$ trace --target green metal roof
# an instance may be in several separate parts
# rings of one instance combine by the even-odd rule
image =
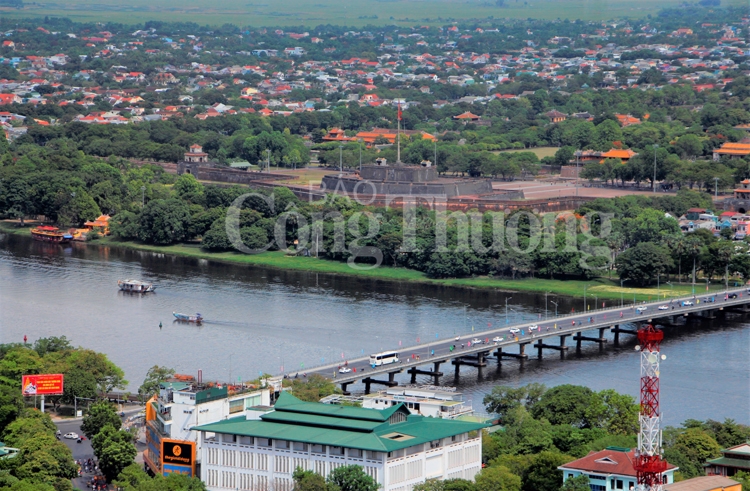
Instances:
[[[388,452],[488,427],[488,424],[431,418],[409,414],[407,409],[401,403],[384,411],[304,402],[287,393],[282,393],[276,404],[275,411],[261,416],[261,420],[250,420],[240,417],[192,428],[199,431],[286,440],[305,443],[353,448],[372,451]],[[406,421],[391,424],[388,419],[396,411],[404,411]]]
[[[164,382],[160,382],[160,387],[164,389],[172,388],[175,391],[180,391],[185,389],[189,387],[191,385],[190,384],[183,382],[170,382],[162,381]]]
[[[282,392],[274,407],[276,411],[299,413],[316,414],[346,419],[355,419],[382,422],[387,421],[390,416],[397,411],[400,405],[393,406],[383,411],[375,409],[357,407],[315,403],[302,401],[286,392]]]
[[[720,457],[720,458],[708,460],[705,465],[719,465],[729,467],[741,468],[746,469],[750,469],[750,460],[729,458],[725,457]]]

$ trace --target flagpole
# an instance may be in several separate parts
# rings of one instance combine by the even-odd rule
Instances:
[[[400,154],[400,123],[402,115],[400,104],[400,100],[398,104],[397,125],[397,163],[401,163]]]

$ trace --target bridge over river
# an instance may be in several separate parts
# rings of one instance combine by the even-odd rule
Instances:
[[[621,333],[635,335],[636,330],[623,328],[620,324],[649,323],[666,326],[675,326],[679,317],[701,316],[707,318],[714,318],[727,312],[750,312],[750,289],[740,288],[717,293],[682,297],[664,301],[625,305],[560,316],[531,323],[515,324],[477,332],[467,335],[404,347],[392,347],[399,354],[398,362],[371,367],[369,357],[361,357],[301,370],[296,373],[279,374],[274,378],[307,376],[317,374],[335,380],[346,394],[349,385],[361,381],[365,386],[365,393],[369,393],[373,384],[396,386],[395,375],[405,371],[411,375],[411,382],[415,383],[417,375],[431,375],[436,386],[443,374],[441,365],[451,363],[458,378],[461,366],[477,367],[481,371],[493,356],[501,365],[503,358],[528,359],[527,345],[537,350],[537,356],[541,359],[545,350],[556,350],[563,356],[569,349],[568,338],[574,342],[577,350],[586,342],[598,343],[601,348],[609,341],[604,334],[609,329],[614,335],[614,344],[618,346]]]

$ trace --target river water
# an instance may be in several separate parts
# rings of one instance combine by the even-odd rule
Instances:
[[[195,374],[202,368],[205,380],[249,380],[263,373],[296,372],[310,366],[388,349],[407,351],[410,344],[463,334],[506,323],[505,300],[509,296],[507,321],[533,320],[545,315],[545,296],[386,282],[320,274],[283,271],[217,263],[109,247],[43,244],[24,237],[0,234],[0,343],[21,342],[25,334],[31,341],[43,336],[67,336],[74,344],[105,353],[124,370],[134,392],[150,367],[156,364],[175,368],[177,372]],[[687,419],[728,418],[750,424],[750,317],[737,316],[667,329],[662,351],[667,357],[661,373],[662,405],[665,423],[675,425]],[[563,361],[556,352],[545,352],[545,360],[530,359],[521,366],[516,360],[505,361],[499,371],[492,361],[479,377],[477,370],[464,366],[457,381],[450,366],[444,366],[443,384],[456,385],[475,409],[482,410],[481,399],[495,384],[515,385],[538,382],[552,386],[566,383],[584,385],[596,390],[611,388],[637,397],[639,388],[639,361],[631,335],[618,348],[587,346],[579,356],[572,351]],[[127,278],[150,280],[158,286],[156,294],[137,296],[119,293],[116,280]],[[561,313],[582,309],[582,300],[549,296],[547,304],[549,316],[554,315],[555,300]],[[173,323],[172,312],[202,313],[206,320],[202,326]]]

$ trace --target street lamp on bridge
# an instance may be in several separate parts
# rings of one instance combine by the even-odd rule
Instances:
[[[508,321],[508,301],[513,298],[511,297],[506,297],[505,302],[505,306],[506,322],[506,326],[509,322]]]
[[[558,303],[554,301],[550,300],[550,303],[553,303],[555,306],[555,317],[557,317],[558,313]]]

